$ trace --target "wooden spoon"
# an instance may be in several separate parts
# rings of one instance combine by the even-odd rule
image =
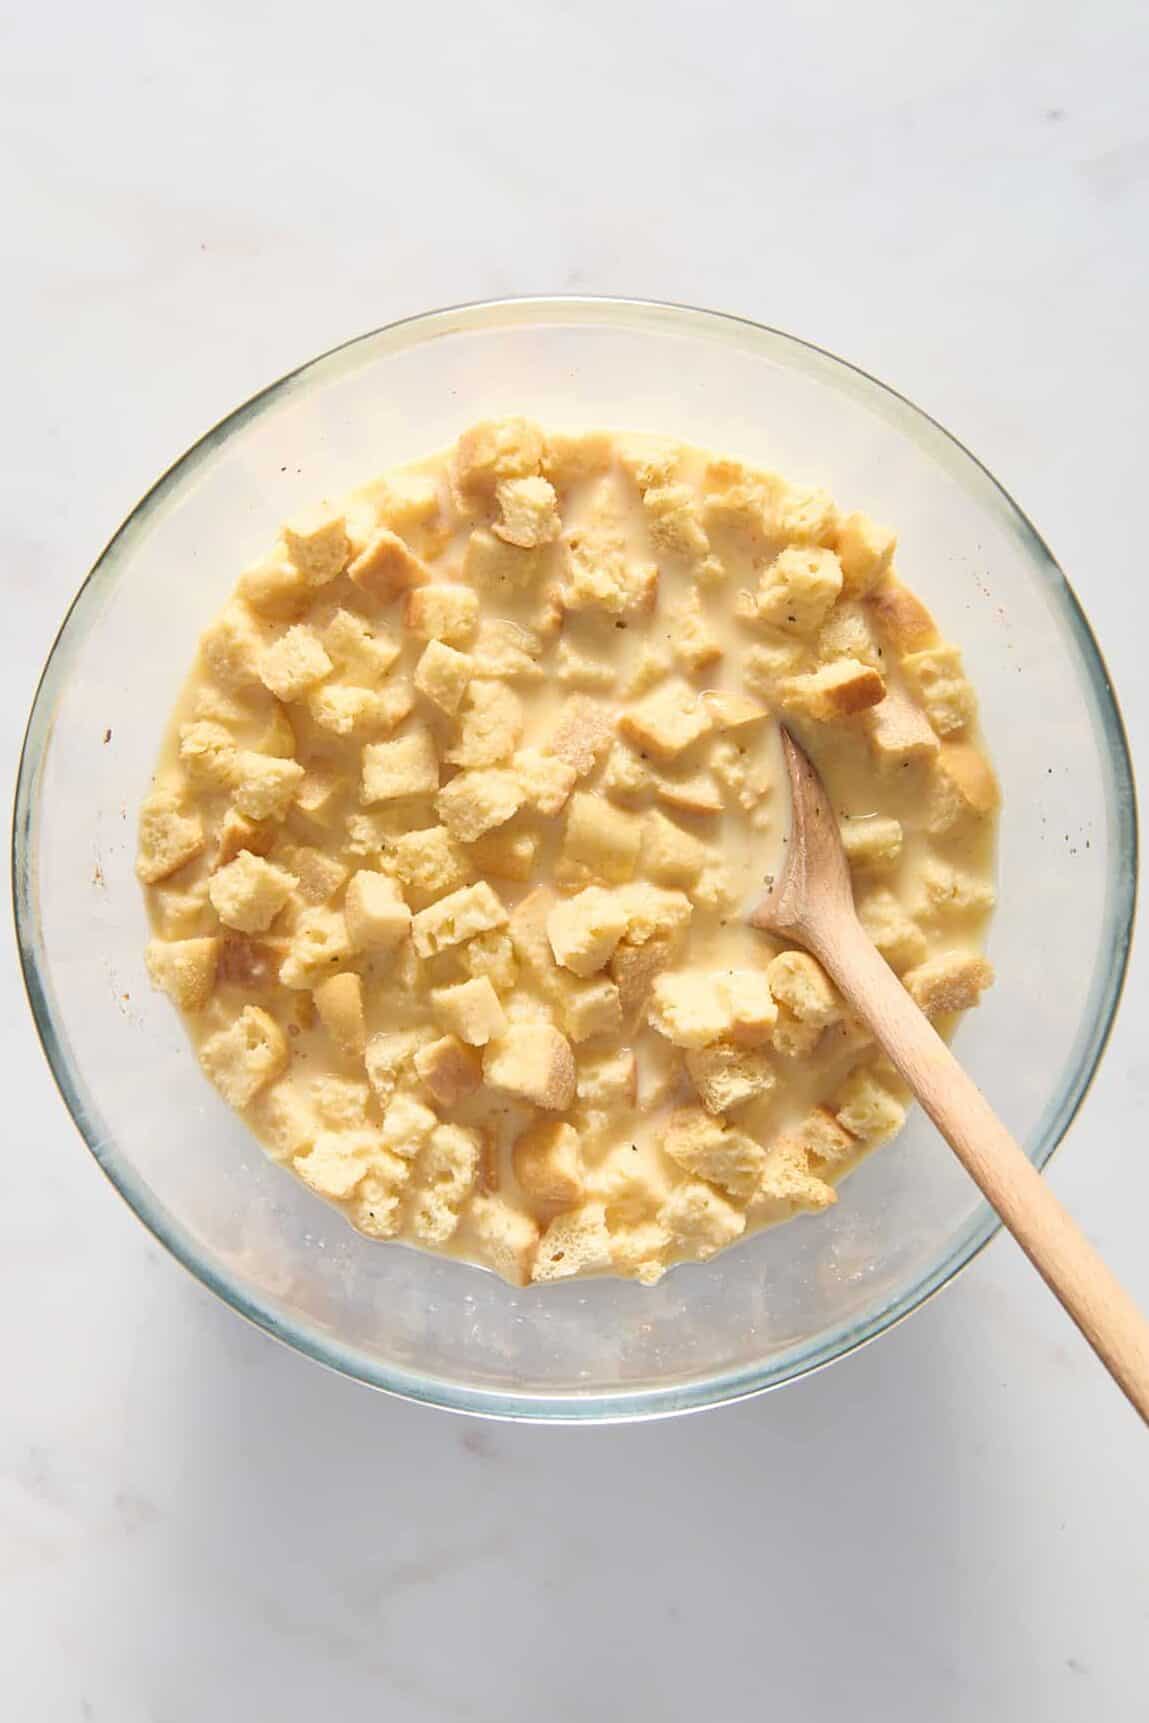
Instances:
[[[865,933],[855,913],[850,876],[836,818],[816,769],[785,727],[781,737],[792,790],[792,828],[784,869],[750,918],[751,924],[806,947],[821,963],[856,1016],[863,1021],[973,1179],[1144,1420],[1149,1421],[1149,1324],[996,1115]]]

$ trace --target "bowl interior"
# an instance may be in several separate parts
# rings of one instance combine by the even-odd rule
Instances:
[[[597,301],[525,301],[434,315],[359,340],[276,385],[209,435],[161,481],[115,538],[75,603],[46,672],[31,723],[17,804],[15,874],[21,950],[41,1033],[65,1096],[96,1157],[148,1225],[206,1282],[271,1331],[361,1379],[455,1407],[541,1417],[629,1416],[699,1405],[785,1380],[846,1351],[910,1309],[966,1260],[991,1231],[989,1213],[921,1117],[845,1182],[835,1211],[754,1237],[708,1265],[678,1269],[652,1290],[610,1280],[519,1291],[478,1270],[361,1238],[269,1161],[201,1076],[172,1009],[148,988],[142,957],[147,925],[133,872],[136,809],[147,785],[161,729],[201,628],[286,514],[450,441],[471,419],[522,411],[549,424],[658,430],[828,485],[844,507],[863,506],[900,529],[899,568],[965,654],[1004,791],[999,854],[1000,904],[989,942],[999,982],[958,1034],[958,1054],[1034,1159],[1043,1163],[1071,1119],[1101,1050],[1123,976],[1136,876],[1134,808],[1124,738],[1095,646],[1060,573],[1023,517],[979,464],[917,410],[847,366],[786,337],[715,315]]]

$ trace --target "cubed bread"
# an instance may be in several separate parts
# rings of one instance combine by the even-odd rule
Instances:
[[[775,1076],[768,1056],[761,1048],[741,1046],[721,1041],[687,1052],[685,1062],[690,1078],[707,1112],[716,1115],[727,1114],[750,1101],[767,1096],[775,1085]]]
[[[475,423],[458,438],[452,469],[452,484],[457,494],[464,499],[492,499],[500,481],[530,476],[539,472],[542,461],[544,442],[542,430],[531,421],[515,416]]]
[[[884,698],[867,712],[865,719],[873,751],[882,765],[893,768],[900,768],[913,761],[927,761],[937,756],[939,748],[938,738],[922,709],[895,687],[888,687]]]
[[[469,656],[437,639],[432,639],[427,644],[416,666],[413,679],[415,688],[443,712],[451,716],[458,712],[472,675],[473,662]]]
[[[380,1104],[386,1108],[401,1081],[414,1072],[414,1057],[417,1051],[435,1039],[434,1030],[388,1032],[372,1035],[367,1044],[364,1063],[371,1088]]]
[[[721,813],[724,807],[723,795],[716,777],[706,770],[674,776],[662,773],[653,774],[655,798],[674,811],[695,815],[711,815]]]
[[[523,791],[517,774],[510,769],[490,768],[462,771],[441,790],[436,799],[436,809],[451,837],[461,842],[472,843],[484,834],[506,823],[522,807]]]
[[[905,1109],[898,1099],[866,1069],[862,1068],[852,1073],[839,1090],[832,1104],[832,1110],[840,1126],[869,1146],[888,1139],[901,1129],[905,1119]]]
[[[783,691],[794,677],[813,667],[811,654],[803,641],[771,631],[767,637],[759,640],[742,654],[741,664],[744,685],[773,707],[781,704]]]
[[[709,708],[700,695],[679,678],[671,678],[624,711],[618,719],[618,729],[634,746],[661,761],[672,760],[710,731],[713,722]]]
[[[613,528],[597,529],[592,527],[567,533],[561,543],[562,561],[561,601],[566,610],[573,612],[601,612],[610,617],[621,618],[649,611],[655,603],[658,584],[658,568],[655,563],[635,560],[629,553],[623,533]]]
[[[294,760],[270,756],[250,750],[240,750],[236,756],[233,784],[233,799],[239,811],[254,820],[281,820],[285,818],[294,800],[296,792],[304,776],[304,768]]]
[[[711,718],[713,728],[718,732],[741,731],[761,724],[769,717],[769,711],[762,703],[736,691],[706,690],[703,694],[703,699]]]
[[[486,975],[454,985],[432,990],[431,1001],[436,1017],[444,1029],[457,1036],[460,1041],[472,1046],[483,1046],[506,1030],[506,1017],[494,987]]]
[[[801,635],[808,635],[818,628],[830,611],[842,590],[843,578],[841,566],[834,551],[812,546],[789,546],[780,552],[762,574],[756,596],[759,618],[772,626]]]
[[[619,740],[611,744],[597,788],[601,794],[624,806],[639,807],[651,801],[657,786],[656,776],[631,748]]]
[[[464,555],[462,571],[466,581],[494,600],[509,598],[533,586],[539,581],[543,571],[545,551],[519,548],[501,539],[486,527],[478,526],[470,534]],[[496,674],[507,674],[501,668]]]
[[[798,1134],[786,1134],[776,1138],[768,1147],[764,1166],[751,1203],[755,1213],[771,1219],[783,1218],[797,1211],[818,1212],[834,1204],[837,1192],[812,1169],[807,1149]]]
[[[541,469],[559,491],[563,491],[580,482],[602,475],[611,468],[614,458],[614,440],[610,433],[602,431],[567,432],[549,431],[546,435]]]
[[[434,1129],[414,1163],[413,1182],[419,1187],[412,1191],[409,1215],[411,1229],[415,1237],[425,1244],[442,1245],[456,1232],[463,1207],[475,1187],[481,1162],[482,1140],[476,1130],[453,1124],[441,1124]]]
[[[398,835],[388,845],[389,864],[404,886],[406,896],[415,907],[419,908],[471,882],[473,871],[467,855],[445,826],[440,825]]]
[[[312,588],[305,575],[290,559],[283,550],[279,549],[246,568],[240,576],[236,588],[238,595],[259,617],[283,621],[296,617],[311,599]]]
[[[871,592],[886,576],[891,568],[898,537],[893,530],[880,525],[865,513],[855,512],[840,520],[836,540],[836,549],[843,576],[843,591],[850,596],[862,596]]]
[[[609,884],[622,883],[632,878],[642,845],[643,827],[639,817],[614,807],[602,798],[590,793],[576,792],[567,805],[562,848],[555,877],[574,884],[593,881]]]
[[[545,746],[545,751],[561,759],[573,769],[577,778],[582,778],[594,770],[610,748],[614,735],[614,718],[609,708],[584,696],[575,696],[564,702]]]
[[[360,591],[377,603],[386,604],[413,588],[429,583],[431,573],[402,537],[387,527],[380,527],[351,561],[347,571],[350,579]]]
[[[305,769],[304,775],[297,784],[293,811],[301,815],[310,823],[325,828],[330,826],[338,809],[345,785],[338,773],[313,766]]]
[[[651,545],[664,555],[679,558],[689,565],[696,566],[708,557],[710,550],[709,539],[703,524],[693,487],[685,484],[659,484],[648,487],[643,494],[643,503]]]
[[[367,1129],[355,1131],[326,1131],[318,1133],[309,1149],[295,1157],[293,1164],[298,1175],[316,1193],[333,1200],[345,1201],[351,1198],[372,1169],[373,1162],[384,1159],[376,1131]]]
[[[348,870],[340,860],[312,846],[283,845],[276,852],[276,865],[283,867],[296,879],[300,899],[309,906],[318,906],[328,903],[344,885],[348,876]]]
[[[972,687],[965,676],[960,652],[954,646],[941,645],[906,655],[902,661],[902,667],[910,686],[922,704],[934,730],[944,738],[962,732],[976,715],[976,698]]]
[[[526,747],[518,750],[513,756],[510,769],[517,779],[523,795],[523,803],[548,818],[562,812],[577,780],[575,768],[560,756],[535,747]]]
[[[268,637],[268,628],[242,600],[231,600],[200,637],[200,659],[216,681],[229,691],[243,692],[263,687],[259,673],[263,649]]]
[[[175,792],[156,790],[148,797],[140,810],[139,845],[136,867],[138,877],[146,884],[153,884],[168,877],[202,852],[205,846],[203,825],[198,813],[186,810]]]
[[[844,600],[837,603],[818,632],[813,644],[814,653],[822,664],[845,658],[854,659],[877,670],[884,670],[886,656],[863,603]]]
[[[667,1270],[665,1256],[670,1243],[666,1231],[654,1221],[610,1227],[610,1241],[612,1266],[618,1275],[634,1279],[644,1285],[655,1285]]]
[[[538,475],[529,475],[524,477],[504,478],[496,483],[495,495],[498,517],[491,526],[494,534],[506,542],[523,549],[531,549],[554,542],[561,530],[556,492],[548,480]]]
[[[206,936],[179,940],[150,940],[145,953],[147,970],[153,986],[167,994],[181,1009],[191,1012],[200,1011],[211,996],[215,986],[217,965],[221,943],[219,937]]]
[[[363,750],[361,798],[364,803],[369,804],[436,793],[439,785],[439,765],[432,737],[423,726],[413,726],[406,734],[394,740],[366,745]]]
[[[206,720],[198,720],[181,726],[179,733],[179,760],[193,786],[209,791],[225,791],[229,789],[234,777],[237,748],[234,736],[223,724]]]
[[[886,696],[886,684],[878,670],[853,658],[841,657],[808,674],[794,678],[783,686],[784,703],[818,722],[833,723],[878,705]]]
[[[967,743],[949,743],[941,748],[932,777],[927,808],[927,831],[934,836],[943,836],[971,821],[986,818],[998,808],[1001,793],[991,767],[977,748]]]
[[[928,959],[906,972],[903,978],[904,985],[921,1009],[931,1016],[943,1013],[967,1010],[979,1004],[981,993],[995,980],[992,964],[975,952],[947,951]]]
[[[260,1007],[247,1004],[229,1026],[205,1040],[200,1049],[200,1062],[228,1105],[238,1109],[246,1107],[263,1087],[280,1075],[287,1066],[289,1055],[286,1039],[276,1020]]]
[[[377,687],[401,655],[401,645],[391,632],[374,628],[363,616],[340,607],[333,614],[322,629],[321,638],[323,649],[345,680],[372,688]]]
[[[747,1045],[757,1045],[768,1040],[778,1012],[764,972],[732,969],[716,973],[686,970],[661,974],[653,982],[648,1018],[651,1026],[675,1045],[690,1049],[705,1047],[718,1040],[728,1040]]]
[[[518,978],[518,964],[509,934],[501,930],[474,937],[467,942],[462,952],[463,963],[472,977],[486,976],[499,995],[513,991]]]
[[[539,1226],[530,1216],[512,1207],[501,1196],[480,1192],[472,1198],[469,1217],[474,1238],[497,1273],[514,1285],[523,1286],[529,1284],[540,1236]]]
[[[410,632],[422,639],[439,641],[454,648],[465,649],[474,641],[478,630],[480,609],[478,594],[470,587],[461,583],[435,581],[411,591],[406,602],[405,621]]]
[[[706,1260],[739,1237],[745,1229],[745,1215],[706,1183],[693,1179],[681,1183],[672,1190],[658,1211],[657,1223],[665,1231],[670,1251],[695,1260]]]
[[[924,934],[893,893],[885,889],[873,889],[860,899],[857,906],[859,918],[865,931],[887,962],[899,973],[923,961],[926,955],[927,945]]]
[[[687,674],[698,675],[720,661],[724,655],[724,649],[718,636],[706,618],[700,591],[693,585],[681,599],[667,607],[671,651],[680,668]]]
[[[400,1091],[392,1094],[386,1105],[380,1129],[381,1138],[388,1151],[408,1161],[415,1157],[439,1122],[434,1111],[409,1092]]]
[[[279,971],[280,983],[289,988],[310,988],[349,959],[351,952],[345,921],[342,913],[326,908],[316,908],[303,913],[297,918],[288,950]]]
[[[420,957],[428,958],[479,935],[507,925],[508,916],[505,907],[488,883],[482,880],[451,893],[418,912],[412,919],[411,929],[414,948]]]
[[[510,830],[503,826],[479,836],[468,845],[468,852],[475,867],[482,874],[521,883],[530,879],[539,845],[539,837],[534,831]]]
[[[655,981],[673,962],[678,942],[667,936],[637,945],[625,940],[620,944],[610,962],[610,973],[619,990],[621,1008],[624,1020],[631,1021],[646,1012]]]
[[[791,950],[778,954],[767,966],[766,974],[772,995],[779,1004],[784,1005],[800,1020],[823,1028],[839,1020],[843,1013],[842,1003],[836,991],[819,963],[806,952]]]
[[[274,696],[284,702],[298,699],[332,671],[332,662],[314,631],[306,625],[298,625],[289,629],[277,640],[262,650],[259,663],[259,678]]]
[[[414,1070],[437,1104],[444,1108],[454,1107],[479,1088],[482,1081],[482,1067],[478,1055],[454,1035],[449,1034],[417,1048],[413,1056]]]
[[[552,1026],[541,1022],[510,1023],[504,1034],[488,1044],[483,1057],[483,1080],[488,1086],[552,1111],[566,1111],[573,1102],[575,1090],[575,1062],[568,1039]]]
[[[602,1202],[590,1202],[564,1212],[551,1221],[539,1240],[532,1275],[534,1282],[551,1282],[608,1268],[611,1264],[611,1245]]]
[[[690,887],[696,883],[703,870],[714,857],[710,847],[658,811],[654,810],[645,815],[640,864],[643,873],[660,885]]]
[[[547,920],[547,934],[556,962],[580,977],[593,975],[605,967],[628,926],[628,918],[625,903],[617,893],[592,886],[567,899],[559,900],[551,910]]]
[[[893,817],[875,815],[863,817],[844,816],[840,823],[840,833],[845,853],[851,866],[860,869],[879,869],[894,865],[901,856],[903,841],[903,830],[900,822]]]
[[[929,857],[921,864],[921,882],[923,890],[923,913],[932,917],[982,915],[992,908],[996,900],[994,888],[990,882],[956,867],[936,857]]]
[[[581,651],[568,641],[560,640],[556,650],[554,662],[554,676],[557,681],[568,687],[600,692],[612,689],[617,681],[617,672],[613,663]]]
[[[924,603],[892,576],[870,594],[867,601],[869,612],[883,640],[897,658],[925,649],[937,641],[937,628],[932,616]]]
[[[692,916],[692,900],[683,891],[656,886],[644,881],[635,881],[618,889],[617,896],[626,909],[626,938],[631,944],[640,946],[660,938],[676,940],[687,928]]]
[[[299,514],[286,524],[281,534],[286,557],[305,576],[310,587],[320,587],[335,579],[346,567],[351,548],[344,515],[337,512],[318,509]]]
[[[344,917],[350,948],[353,952],[383,952],[392,950],[410,935],[412,914],[397,883],[390,875],[364,869],[353,875],[347,887],[344,902]]]
[[[377,736],[393,730],[413,709],[415,699],[412,687],[404,678],[376,689],[340,679],[331,679],[309,691],[305,702],[308,715],[317,726],[337,737]]]
[[[621,997],[617,984],[601,976],[585,980],[564,976],[557,993],[563,1028],[569,1039],[577,1045],[601,1035],[616,1034],[622,1029]]]
[[[220,919],[225,925],[247,933],[264,933],[287,902],[299,882],[294,875],[247,851],[242,851],[235,859],[214,873],[208,883],[209,898]]]
[[[353,972],[345,972],[330,977],[314,986],[313,997],[319,1019],[336,1045],[349,1056],[363,1055],[366,1042],[363,984],[360,976]]]
[[[523,728],[523,706],[519,696],[506,684],[500,681],[473,679],[468,686],[459,721],[458,737],[445,756],[449,762],[470,769],[479,769],[498,765],[509,760],[520,740]]]
[[[277,831],[274,822],[256,822],[229,806],[217,831],[215,861],[217,868],[235,859],[242,849],[255,855],[266,856],[275,843]]]
[[[514,1143],[512,1159],[516,1179],[524,1192],[531,1198],[568,1207],[581,1201],[583,1196],[583,1182],[578,1132],[569,1124],[559,1121],[544,1120],[522,1133]]]
[[[765,1163],[765,1151],[762,1145],[742,1132],[728,1130],[702,1108],[679,1108],[667,1119],[661,1145],[668,1156],[692,1175],[717,1185],[737,1200],[746,1201],[754,1191]]]
[[[858,1141],[849,1131],[845,1130],[827,1106],[817,1106],[810,1111],[790,1134],[803,1150],[813,1171],[837,1170],[854,1157],[858,1148]]]
[[[620,1103],[633,1108],[637,1092],[637,1062],[633,1050],[626,1048],[617,1052],[596,1057],[581,1057],[578,1063],[576,1090],[578,1101],[589,1107],[608,1107]]]

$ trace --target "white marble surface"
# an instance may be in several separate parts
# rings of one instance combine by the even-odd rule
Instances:
[[[0,190],[8,326],[0,555],[5,786],[35,679],[65,604],[97,549],[156,473],[225,410],[304,357],[363,329],[439,303],[538,289],[636,293],[742,311],[843,352],[920,401],[983,457],[1032,514],[1073,577],[1108,655],[1138,753],[1149,739],[1144,548],[1149,222],[1148,32],[1135,0],[800,4],[448,0],[438,5],[69,2],[7,11]],[[102,1182],[53,1093],[10,961],[0,994],[6,1123],[0,1230],[0,1546],[3,1713],[23,1723],[191,1723],[379,1714],[394,1723],[590,1717],[950,1720],[1124,1723],[1144,1716],[1149,1666],[1145,1434],[1015,1251],[1000,1240],[950,1291],[874,1348],[787,1392],[673,1424],[586,1432],[488,1426],[386,1400],[322,1372],[243,1326],[164,1257]],[[1146,1303],[1149,965],[1140,953],[1103,1073],[1051,1179]]]

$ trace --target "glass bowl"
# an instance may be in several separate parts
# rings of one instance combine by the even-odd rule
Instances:
[[[611,1279],[520,1290],[470,1266],[368,1241],[269,1161],[201,1075],[174,1010],[146,982],[144,905],[133,871],[136,817],[169,708],[201,628],[290,512],[449,442],[473,418],[516,411],[553,425],[655,430],[827,484],[845,507],[862,506],[900,529],[899,569],[964,651],[1005,795],[999,846],[1000,904],[989,939],[999,982],[958,1033],[958,1054],[1037,1165],[1044,1165],[1071,1122],[1097,1066],[1118,1001],[1129,943],[1136,883],[1136,808],[1126,741],[1105,666],[1071,590],[1032,526],[984,468],[925,414],[853,367],[791,337],[722,315],[644,303],[556,298],[484,304],[423,316],[363,337],[306,365],[230,415],[165,474],[112,540],[73,603],[47,665],[30,718],[15,806],[14,877],[19,944],[32,1007],[58,1085],[93,1155],[144,1223],[208,1287],[271,1334],[348,1375],[421,1401],[470,1412],[545,1420],[610,1420],[674,1413],[737,1398],[797,1378],[877,1336],[953,1276],[993,1234],[995,1219],[922,1117],[847,1179],[835,1210],[754,1236],[707,1264],[679,1267],[653,1289]]]

